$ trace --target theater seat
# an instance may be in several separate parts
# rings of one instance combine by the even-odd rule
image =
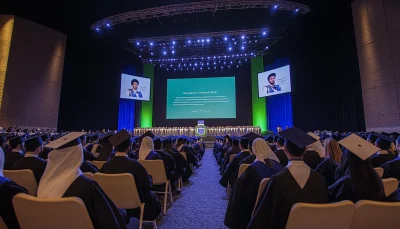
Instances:
[[[245,170],[251,165],[249,164],[241,164],[239,168],[238,175],[239,178]]]
[[[256,200],[253,210],[252,215],[254,215],[257,205],[260,200],[261,196],[265,189],[270,179],[271,178],[264,178],[260,183]]]
[[[53,228],[62,229],[69,229],[73,228],[88,229],[94,229],[93,225],[85,205],[82,200],[76,197],[60,198],[43,198],[35,197],[25,194],[19,193],[13,199],[13,203],[16,215],[21,228],[26,229],[55,229]]]
[[[93,179],[94,174],[90,172],[85,172],[87,173],[83,173],[84,176],[90,179]]]
[[[102,167],[107,161],[92,161],[91,163],[94,165],[100,170]]]
[[[293,206],[290,212],[286,226],[286,229],[297,229],[301,228],[314,229],[350,229],[351,227],[354,214],[355,206],[351,201],[341,201],[343,202],[324,204],[320,204],[298,203]]]
[[[386,197],[390,196],[393,192],[395,192],[398,187],[399,183],[399,181],[397,179],[393,178],[389,178],[385,179],[382,179],[383,184]]]
[[[400,213],[400,202],[380,202],[374,201],[362,200],[357,202],[355,206],[355,213],[351,229],[395,229],[399,228],[400,222],[399,211]]]
[[[19,185],[27,189],[29,195],[36,196],[36,194],[38,186],[37,182],[32,171],[28,169],[23,169],[25,170],[4,170],[3,172],[5,177],[6,177],[15,182]]]
[[[8,228],[2,218],[0,216],[0,229],[8,229]]]
[[[375,167],[377,168],[374,168],[377,173],[378,173],[379,177],[383,178],[382,177],[384,172],[384,169],[379,167]]]

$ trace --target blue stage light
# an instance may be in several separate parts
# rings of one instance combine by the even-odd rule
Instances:
[[[221,69],[223,69],[223,66],[221,66]]]
[[[224,37],[224,40],[227,41],[227,37]]]
[[[172,67],[174,65],[171,64],[170,66]]]
[[[200,42],[200,40],[197,40],[197,42]]]
[[[244,50],[244,46],[242,46],[241,49]]]
[[[153,42],[150,42],[150,46],[153,46]]]
[[[172,54],[176,53],[174,52],[176,51],[172,50]]]
[[[210,42],[210,39],[207,39],[207,42]]]
[[[137,41],[137,45],[140,45],[139,41],[138,43]]]
[[[261,34],[266,35],[266,32],[265,31]]]
[[[171,43],[175,45],[177,43],[174,41]]]
[[[216,65],[216,62],[214,62],[214,65]]]
[[[295,12],[298,12],[299,10],[299,8],[297,8],[296,7]]]
[[[202,67],[200,67],[200,70],[202,70]]]
[[[204,39],[202,39],[201,42],[204,42]]]
[[[153,55],[153,53],[150,54]]]
[[[266,45],[266,49],[269,49],[268,45],[267,47]]]
[[[190,45],[191,41],[191,40],[189,40],[188,42]]]
[[[229,47],[230,52],[232,49],[232,47]]]
[[[167,72],[169,70],[167,67]]]
[[[216,59],[216,56],[212,57],[215,59]]]
[[[108,23],[105,25],[108,27],[111,25]]]
[[[243,39],[246,37],[244,36],[240,37]]]
[[[278,5],[274,5],[274,9],[277,9],[278,7]]]
[[[101,30],[97,27],[96,30],[97,31]]]
[[[190,63],[189,66],[192,66]]]
[[[210,67],[207,68],[210,69]]]
[[[195,66],[197,66],[197,63],[195,63]]]
[[[216,67],[213,68],[216,69]]]
[[[162,53],[165,55],[168,53],[165,51]]]

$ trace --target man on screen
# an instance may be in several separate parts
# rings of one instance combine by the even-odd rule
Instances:
[[[268,79],[269,85],[263,87],[263,91],[267,93],[267,94],[269,93],[273,93],[279,91],[281,91],[281,87],[280,86],[275,84],[276,79],[276,75],[275,73],[271,73],[268,77]]]
[[[132,89],[128,89],[125,91],[125,95],[131,97],[143,98],[142,92],[138,91],[139,81],[137,79],[133,79],[131,82]]]

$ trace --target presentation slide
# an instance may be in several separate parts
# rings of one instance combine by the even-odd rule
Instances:
[[[167,79],[167,100],[166,119],[200,119],[223,118],[236,118],[236,105],[235,82],[235,77],[215,77],[211,78],[201,78],[179,79]]]
[[[141,100],[148,101],[150,100],[150,86],[151,80],[148,78],[146,78],[135,76],[125,74],[121,74],[121,83],[120,98],[127,99]]]
[[[258,74],[258,87],[259,97],[264,97],[276,95],[291,92],[290,66],[291,65],[287,65],[287,66],[282,67],[271,70],[264,72]]]

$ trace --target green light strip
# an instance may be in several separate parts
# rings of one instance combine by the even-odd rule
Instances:
[[[259,126],[261,129],[261,131],[266,131],[267,129],[266,102],[265,97],[263,98],[259,98],[258,95],[258,73],[262,72],[264,71],[263,58],[261,57],[256,57],[251,59],[251,66],[252,100],[252,105],[253,125],[255,126]]]
[[[143,69],[144,78],[145,77],[151,79],[150,94],[150,100],[148,101],[142,101],[141,118],[141,128],[148,128],[153,126],[153,100],[154,80],[154,65],[152,64],[144,64]]]

